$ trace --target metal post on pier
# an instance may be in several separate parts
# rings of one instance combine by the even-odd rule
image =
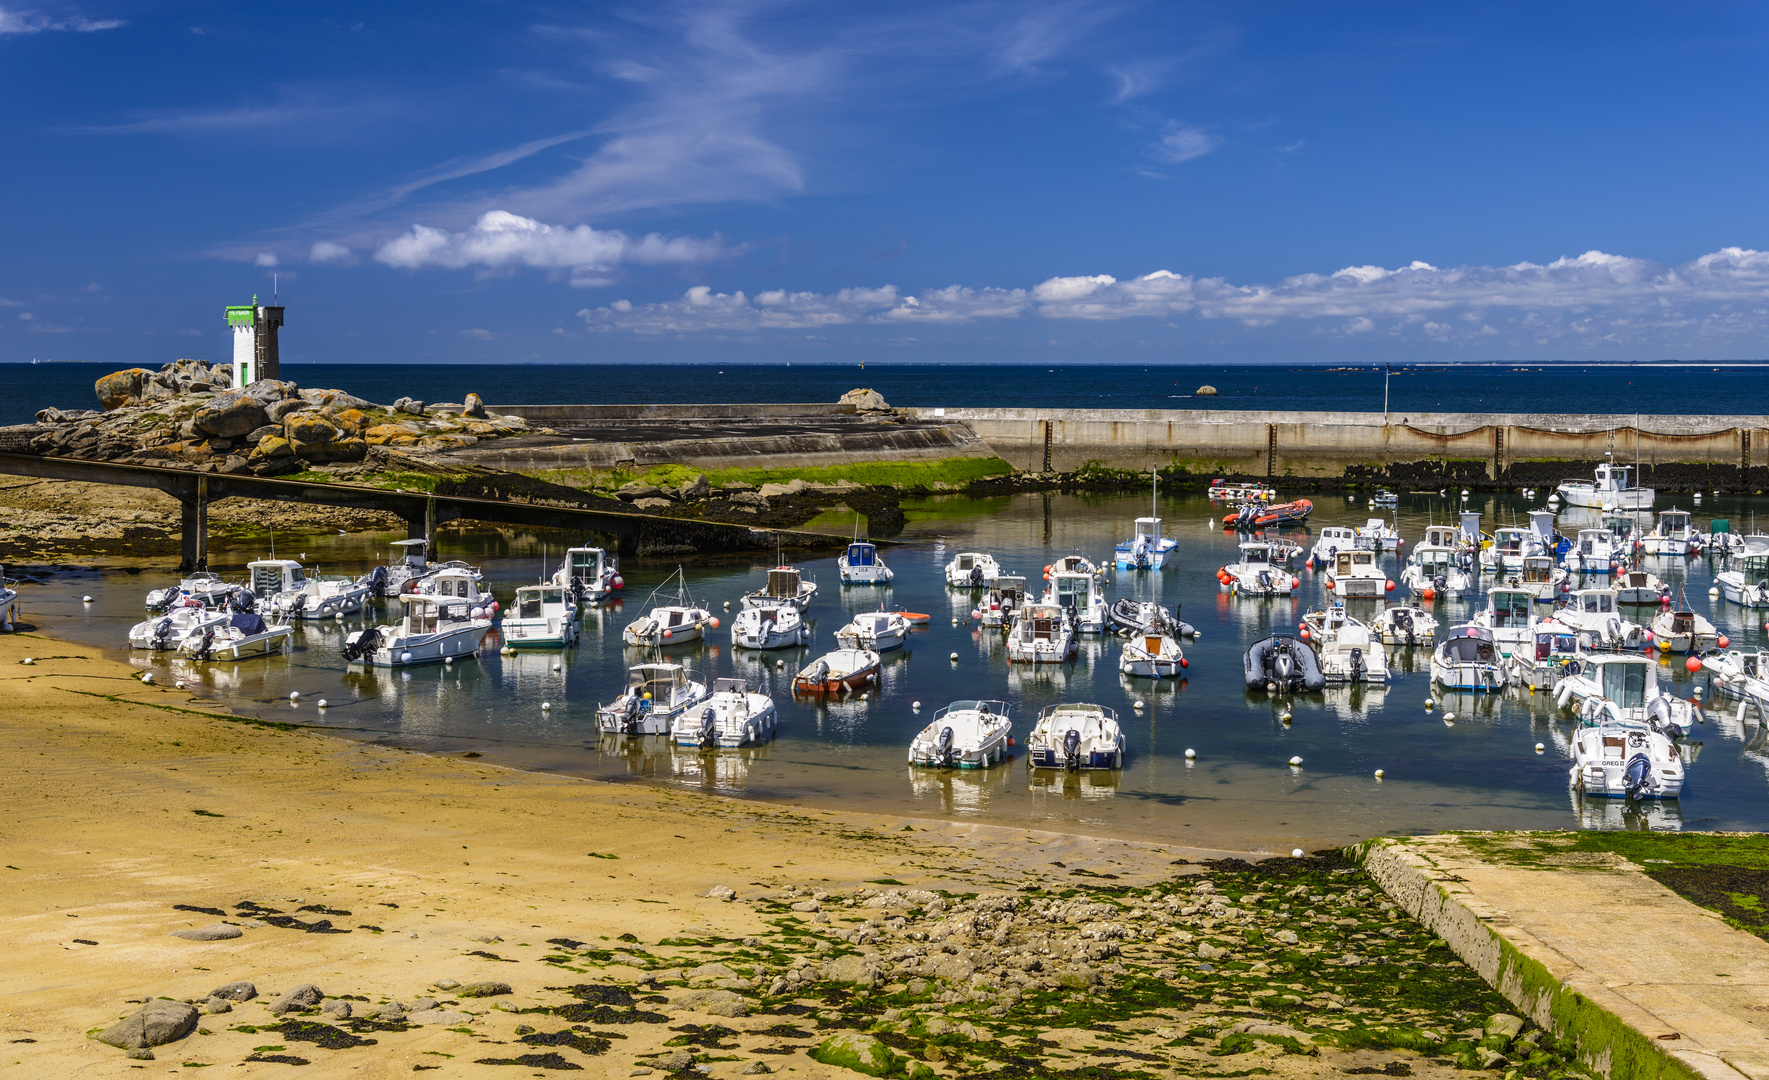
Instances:
[[[180,573],[189,573],[207,569],[207,551],[206,538],[208,477],[200,475],[196,478],[195,491],[191,498],[182,500],[181,555]]]
[[[425,508],[424,537],[426,541],[426,559],[434,558],[436,549],[436,541],[435,536],[437,520],[437,506],[435,498],[432,496],[426,500]]]

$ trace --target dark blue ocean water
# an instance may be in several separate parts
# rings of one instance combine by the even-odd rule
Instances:
[[[458,401],[476,391],[490,404],[736,402],[832,402],[848,389],[871,386],[893,404],[964,407],[1288,409],[1380,411],[1383,407],[1384,375],[1381,368],[1249,366],[1111,365],[1040,366],[870,364],[863,370],[854,365],[379,365],[287,364],[283,373],[304,386],[339,388],[379,403],[407,395],[430,401]],[[1769,390],[1769,366],[1692,364],[1561,366],[1396,366],[1389,385],[1391,411],[1573,412],[1678,414],[1758,412]],[[102,364],[0,365],[0,424],[26,423],[43,407],[94,408],[93,382],[112,368]],[[1193,396],[1202,384],[1218,388],[1216,397]]]

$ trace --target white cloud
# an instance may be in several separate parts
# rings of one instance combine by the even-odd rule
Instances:
[[[125,25],[125,21],[116,19],[93,20],[77,15],[57,19],[35,12],[0,7],[0,35],[21,34],[31,34],[56,31],[95,32],[118,28]]]
[[[316,263],[330,263],[342,265],[352,265],[355,261],[355,254],[349,247],[343,244],[329,241],[317,241],[312,245],[309,255],[309,261]]]
[[[254,264],[259,267],[272,268],[279,266],[279,261],[276,255],[270,252],[258,252],[254,258]]]
[[[1152,156],[1171,163],[1181,163],[1205,156],[1216,150],[1223,142],[1222,138],[1198,127],[1176,123],[1170,123],[1166,132],[1149,150]]]
[[[414,225],[409,232],[380,246],[374,259],[390,266],[412,270],[428,267],[456,269],[478,267],[488,271],[505,271],[521,267],[570,272],[572,285],[587,286],[607,284],[609,272],[624,262],[651,265],[709,262],[729,253],[719,238],[664,237],[655,233],[636,238],[618,230],[598,230],[586,225],[554,226],[504,211],[489,211],[465,231],[452,233],[422,225]]]
[[[1124,281],[1109,275],[1053,277],[1026,289],[952,286],[909,295],[892,286],[829,293],[772,291],[750,296],[697,286],[677,300],[641,305],[624,300],[578,313],[592,329],[649,333],[812,328],[846,324],[959,323],[1005,319],[1232,319],[1254,328],[1287,321],[1335,320],[1338,334],[1357,335],[1384,329],[1445,341],[1467,341],[1499,335],[1508,320],[1523,324],[1532,340],[1566,336],[1606,342],[1641,340],[1667,330],[1714,337],[1769,333],[1769,253],[1732,246],[1674,267],[1595,251],[1548,262],[1441,269],[1420,260],[1395,269],[1362,264],[1326,274],[1301,274],[1270,284],[1237,284],[1162,270]]]

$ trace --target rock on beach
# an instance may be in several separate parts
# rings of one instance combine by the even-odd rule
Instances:
[[[138,1049],[166,1044],[185,1037],[195,1028],[199,1014],[196,1008],[186,1003],[155,997],[138,1010],[96,1036],[99,1041],[124,1049]]]

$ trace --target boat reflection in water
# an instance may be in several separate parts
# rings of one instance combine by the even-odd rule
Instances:
[[[982,813],[990,810],[994,802],[1010,798],[1014,760],[1011,756],[1006,764],[984,769],[936,769],[909,767],[907,771],[913,796],[920,812],[936,811],[946,813]]]
[[[1027,792],[1033,796],[1035,805],[1042,799],[1059,798],[1067,800],[1101,800],[1114,798],[1117,794],[1122,769],[1089,769],[1069,770],[1047,769],[1027,769]]]
[[[737,748],[706,749],[675,747],[671,763],[672,773],[668,778],[681,785],[723,794],[738,795],[748,793],[750,766],[771,754],[776,740],[770,739],[762,744]]]
[[[1578,828],[1590,830],[1680,831],[1684,821],[1680,799],[1621,799],[1610,797],[1586,797],[1569,783],[1569,790],[1573,811],[1578,821]]]
[[[1373,713],[1381,710],[1391,689],[1390,684],[1354,682],[1325,687],[1321,694],[1328,712],[1342,720],[1362,724],[1368,722]]]

